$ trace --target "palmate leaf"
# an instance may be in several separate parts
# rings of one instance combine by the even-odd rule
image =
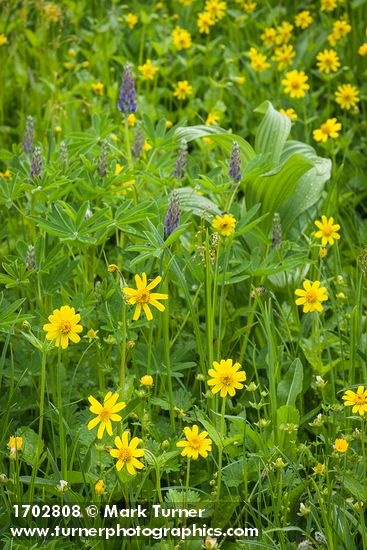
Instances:
[[[8,304],[4,302],[4,294],[0,292],[0,328],[8,327],[18,322],[31,318],[31,315],[21,315],[20,313],[16,313],[25,300],[25,298],[19,299],[12,302]]]

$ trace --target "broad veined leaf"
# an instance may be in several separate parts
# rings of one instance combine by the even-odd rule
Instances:
[[[255,150],[257,154],[265,154],[270,155],[270,160],[274,163],[278,165],[282,151],[291,129],[291,122],[288,116],[282,114],[276,110],[268,100],[263,103],[254,110],[254,111],[265,115],[256,133],[255,146]]]

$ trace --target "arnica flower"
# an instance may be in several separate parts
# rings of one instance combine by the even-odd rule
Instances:
[[[316,311],[321,312],[323,309],[321,302],[328,300],[328,296],[326,294],[326,287],[320,287],[321,282],[317,280],[313,283],[307,280],[302,283],[304,288],[305,289],[296,289],[295,292],[296,296],[301,296],[294,301],[298,305],[303,305],[303,312],[307,313]]]
[[[110,454],[112,457],[117,459],[116,468],[119,472],[125,465],[129,474],[133,475],[136,473],[136,469],[142,469],[144,466],[142,462],[137,459],[144,456],[144,449],[137,449],[137,447],[141,441],[138,437],[133,437],[129,444],[129,432],[125,431],[120,439],[119,435],[115,439],[115,444],[116,448],[110,450]]]
[[[358,54],[363,57],[366,56],[367,56],[367,41],[360,46],[358,50]]]
[[[340,66],[340,60],[338,55],[336,51],[332,49],[326,49],[316,55],[317,65],[318,69],[322,72],[328,74],[331,72],[337,72]]]
[[[336,118],[329,119],[318,128],[313,131],[313,138],[318,142],[327,142],[329,138],[336,139],[339,135],[339,133],[342,127],[341,123],[337,122]]]
[[[134,14],[132,13],[128,13],[126,17],[126,21],[129,28],[132,29],[135,27],[138,21],[138,17]]]
[[[345,439],[341,438],[335,440],[334,445],[335,450],[340,453],[344,453],[348,450],[349,446],[349,444]]]
[[[176,26],[172,33],[172,41],[174,45],[177,50],[186,49],[190,48],[192,45],[192,41],[190,33],[186,30],[178,26]]]
[[[292,120],[296,120],[298,118],[297,114],[293,108],[284,109],[282,108],[278,110],[280,113],[285,115]]]
[[[173,176],[178,179],[182,179],[184,176],[186,166],[188,158],[188,152],[187,143],[185,139],[184,138],[181,142],[177,155],[175,166],[173,172]]]
[[[318,474],[324,474],[326,469],[325,464],[318,463],[313,469],[314,472]]]
[[[205,125],[208,126],[210,126],[219,122],[220,118],[219,114],[215,112],[209,112],[205,121]]]
[[[217,0],[206,0],[205,5],[205,9],[211,16],[213,18],[214,22],[221,20],[225,15],[226,9],[227,9],[227,5],[225,1]]]
[[[293,28],[294,28],[292,24],[286,21],[284,21],[281,25],[276,28],[277,35],[276,36],[276,44],[279,45],[285,43],[287,43],[290,39],[292,35]]]
[[[156,73],[159,72],[159,67],[157,67],[153,66],[151,59],[147,59],[147,61],[142,65],[138,66],[138,70],[141,74],[142,81],[143,80],[153,80]]]
[[[79,324],[80,318],[80,314],[76,314],[74,308],[64,304],[60,309],[55,309],[48,319],[51,323],[43,325],[43,329],[47,332],[46,337],[47,340],[55,340],[55,346],[57,347],[61,346],[65,350],[69,344],[69,340],[77,344],[80,340],[79,332],[80,334],[84,328]]]
[[[211,14],[209,12],[205,11],[203,12],[198,14],[197,25],[200,33],[203,34],[209,34],[211,26],[215,25],[214,24],[214,21]]]
[[[33,151],[34,143],[34,121],[32,116],[28,116],[26,120],[22,143],[22,148],[24,152],[29,153]]]
[[[294,57],[295,57],[296,53],[292,45],[284,44],[285,45],[275,48],[274,55],[272,59],[278,63],[278,69],[281,70],[291,65]]]
[[[231,235],[235,230],[236,221],[235,217],[230,214],[224,214],[223,216],[217,215],[212,222],[212,228],[223,236],[227,237]]]
[[[167,238],[176,230],[179,225],[180,221],[180,207],[179,196],[177,191],[173,191],[169,201],[169,204],[164,224],[164,232]]]
[[[185,427],[183,430],[187,441],[180,441],[176,443],[176,447],[183,447],[181,454],[182,456],[186,456],[191,459],[197,460],[200,454],[203,458],[207,458],[208,454],[212,449],[212,440],[208,438],[208,432],[204,431],[199,434],[199,429],[196,424],[191,427],[193,428]]]
[[[331,12],[332,11],[337,7],[337,0],[321,0],[320,5],[321,3],[321,11]]]
[[[342,397],[343,400],[345,400],[344,405],[347,406],[352,406],[352,413],[359,413],[360,416],[364,416],[367,411],[367,388],[363,386],[359,386],[356,392],[348,389]]]
[[[245,8],[246,13],[250,14],[254,12],[257,6],[257,3],[255,2],[244,2],[243,5],[244,10]]]
[[[249,52],[250,62],[251,66],[255,71],[260,72],[264,71],[265,70],[270,67],[270,65],[267,61],[267,60],[266,56],[262,54],[255,48],[251,48]]]
[[[308,77],[303,71],[293,70],[286,73],[285,77],[282,81],[284,88],[285,93],[289,94],[291,98],[303,98],[306,92],[309,88],[309,85],[307,83]]]
[[[233,366],[233,359],[222,360],[218,364],[217,360],[213,362],[213,369],[209,369],[208,373],[212,378],[208,380],[208,385],[213,386],[211,390],[213,394],[220,392],[220,397],[224,398],[229,394],[232,398],[235,394],[237,389],[241,389],[244,387],[242,383],[246,380],[246,373],[240,370],[241,366],[237,361]]]
[[[22,437],[18,436],[10,436],[8,443],[8,447],[10,454],[10,458],[16,458],[17,453],[19,453],[22,449],[23,445],[23,441]]]
[[[271,46],[275,43],[276,37],[276,29],[272,27],[266,27],[260,37],[264,45]]]
[[[336,102],[342,107],[340,108],[348,110],[354,107],[360,101],[358,88],[349,84],[339,85],[335,94]]]
[[[119,110],[123,113],[129,114],[131,113],[135,113],[137,109],[136,97],[136,93],[135,82],[131,64],[126,64],[124,68],[120,90],[118,105]]]
[[[192,85],[189,84],[187,80],[182,80],[184,81],[178,81],[178,82],[174,91],[173,94],[179,100],[185,100],[187,97],[192,95]]]
[[[146,374],[140,378],[140,384],[144,386],[152,386],[153,384],[153,377],[150,375]]]
[[[321,220],[317,220],[313,223],[318,227],[319,231],[316,232],[315,235],[316,238],[321,239],[322,246],[330,245],[332,246],[334,244],[334,240],[340,239],[340,235],[336,232],[340,230],[340,224],[334,224],[334,218],[332,217],[328,218],[324,215],[322,215]]]
[[[136,289],[125,287],[122,292],[127,296],[127,303],[131,305],[137,305],[133,317],[134,322],[140,317],[141,309],[143,309],[148,320],[152,320],[153,316],[149,306],[153,306],[162,312],[166,309],[158,300],[163,300],[168,299],[168,294],[152,293],[151,290],[155,288],[161,281],[161,277],[157,276],[154,280],[147,284],[147,277],[145,271],[141,277],[137,274],[135,275]]]
[[[230,159],[230,164],[229,175],[236,183],[240,182],[242,178],[241,165],[241,161],[240,148],[237,142],[235,140],[232,144]]]
[[[91,404],[90,411],[97,416],[88,423],[88,429],[91,430],[97,426],[100,423],[97,434],[97,439],[102,439],[105,429],[110,437],[113,433],[111,421],[120,422],[123,418],[117,413],[127,406],[125,402],[117,402],[120,394],[109,391],[105,396],[102,404],[91,395],[87,398]]]
[[[99,96],[103,96],[104,92],[104,84],[101,82],[96,82],[98,83],[92,83],[91,85],[92,92]]]
[[[101,480],[98,480],[94,487],[96,494],[100,496],[101,495],[104,493],[104,481],[100,479]]]
[[[7,44],[8,40],[6,36],[4,34],[0,34],[0,46],[2,46],[6,44]]]
[[[308,10],[304,10],[295,16],[295,26],[304,30],[305,29],[309,27],[312,23],[313,22],[313,18]]]

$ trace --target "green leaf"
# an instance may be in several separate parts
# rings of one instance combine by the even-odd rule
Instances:
[[[288,370],[278,385],[277,391],[278,395],[282,401],[285,405],[295,406],[296,400],[298,396],[302,391],[303,385],[303,367],[301,362],[298,358],[293,361]]]
[[[275,110],[270,101],[266,101],[257,107],[254,111],[265,115],[257,130],[255,142],[255,150],[257,154],[265,154],[270,155],[270,160],[274,163],[278,165],[282,151],[291,129],[291,121],[288,116],[282,114]]]

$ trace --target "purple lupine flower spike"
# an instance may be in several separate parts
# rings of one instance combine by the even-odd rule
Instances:
[[[100,154],[97,165],[97,170],[98,174],[102,177],[106,176],[108,172],[108,165],[109,147],[108,142],[105,138],[102,142],[100,150]]]
[[[33,151],[34,143],[34,121],[32,116],[28,116],[26,120],[22,143],[22,147],[23,151],[27,153],[31,153]]]
[[[177,191],[173,191],[169,201],[169,204],[164,224],[164,231],[167,238],[176,230],[179,225],[180,221],[180,207],[179,196]]]
[[[136,158],[140,157],[143,151],[145,139],[145,136],[143,130],[139,127],[137,127],[134,136],[134,140],[133,145],[131,151],[133,156]]]
[[[184,172],[186,167],[188,156],[187,144],[186,140],[182,139],[180,147],[177,154],[177,156],[176,163],[173,172],[173,176],[178,179],[182,179],[184,176]]]
[[[135,113],[137,109],[136,96],[136,92],[134,75],[130,64],[126,64],[124,68],[120,90],[118,105],[119,110],[123,113],[130,114]]]
[[[41,148],[39,147],[35,147],[32,157],[31,166],[31,170],[30,175],[32,180],[35,176],[41,176],[42,172],[42,165],[43,167]]]
[[[240,149],[238,143],[235,141],[233,141],[230,157],[230,166],[229,175],[236,183],[240,182],[242,178],[241,167],[241,162]]]

